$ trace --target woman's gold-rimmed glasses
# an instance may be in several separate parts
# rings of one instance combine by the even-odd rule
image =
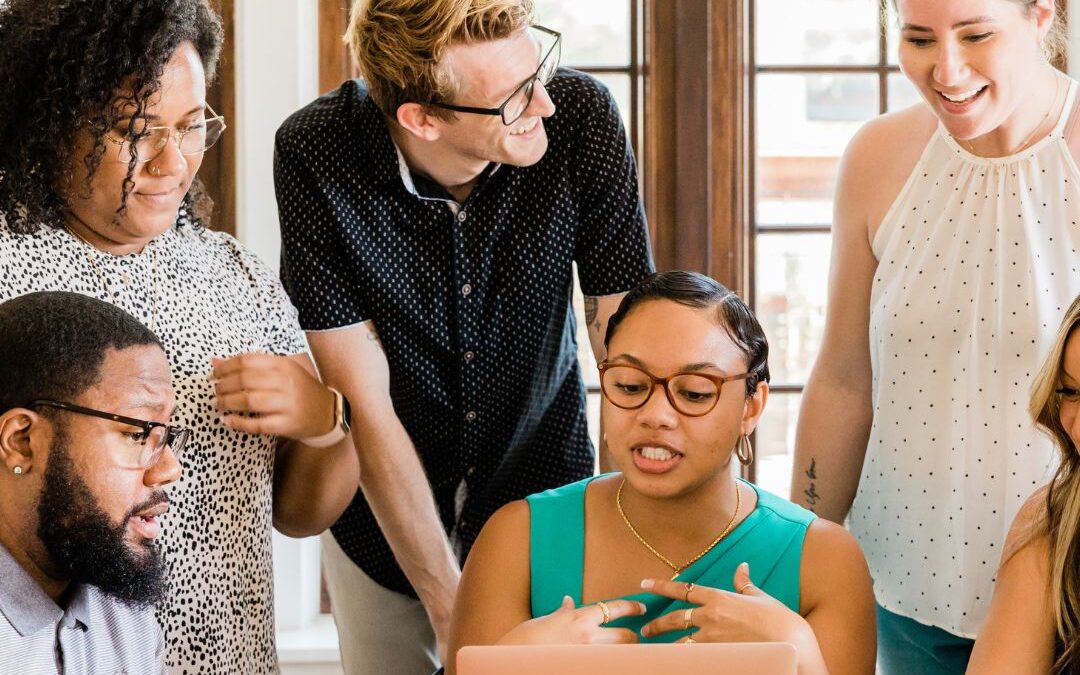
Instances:
[[[166,126],[158,126],[146,127],[138,132],[136,141],[114,137],[110,132],[105,135],[104,139],[117,147],[116,153],[109,156],[116,161],[128,164],[133,157],[138,164],[156,159],[165,148],[170,139],[174,138],[181,153],[186,156],[201,154],[214,145],[220,138],[226,127],[225,118],[214,111],[208,104],[205,109],[211,116],[197,121],[182,130]]]

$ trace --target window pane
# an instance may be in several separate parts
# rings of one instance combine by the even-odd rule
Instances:
[[[901,73],[893,73],[888,76],[888,111],[904,109],[923,100],[917,89],[911,83],[906,76]]]
[[[757,223],[767,225],[829,225],[839,158],[854,132],[867,120],[879,114],[878,80],[876,75],[835,75],[761,74],[756,77],[757,146]]]
[[[756,27],[756,62],[761,65],[782,64],[875,64],[879,58],[878,10],[875,0],[757,0],[754,20]]]
[[[774,384],[800,384],[805,382],[820,347],[824,324],[831,236],[827,234],[802,234],[777,233],[758,235],[755,240],[755,312],[765,331],[770,347],[770,372]]]
[[[889,0],[888,5],[888,12],[885,21],[887,48],[887,55],[888,63],[892,65],[898,64],[898,49],[900,41],[899,24],[893,0]]]
[[[543,0],[535,5],[536,22],[563,34],[562,53],[562,63],[572,66],[627,66],[630,62],[630,0]]]
[[[630,126],[630,122],[632,110],[630,100],[630,75],[608,74],[594,74],[595,77],[606,85],[615,99],[623,121],[624,126],[629,134]]]
[[[795,434],[799,408],[801,401],[801,394],[774,394],[768,399],[767,406],[760,420],[754,437],[755,449],[756,485],[783,498],[789,498]]]

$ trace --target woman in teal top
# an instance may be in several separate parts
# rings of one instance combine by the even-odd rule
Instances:
[[[747,464],[753,459],[749,438],[768,399],[767,343],[758,321],[738,297],[708,277],[684,271],[651,275],[625,296],[606,330],[607,359],[600,364],[606,446],[619,473],[606,474],[508,504],[487,522],[464,568],[451,631],[451,654],[464,645],[662,642],[788,641],[797,647],[800,674],[869,674],[874,672],[875,624],[873,597],[867,567],[855,540],[842,528],[733,476],[732,456]]]

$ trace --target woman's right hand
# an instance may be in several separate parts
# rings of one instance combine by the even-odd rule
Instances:
[[[626,644],[639,642],[638,634],[630,629],[605,627],[606,623],[623,617],[643,615],[647,610],[642,603],[626,600],[612,600],[604,603],[608,611],[606,616],[601,606],[597,604],[576,608],[572,597],[565,596],[561,606],[550,614],[526,621],[510,631],[497,644],[504,645],[571,644]]]

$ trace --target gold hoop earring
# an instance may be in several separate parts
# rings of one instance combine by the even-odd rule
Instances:
[[[754,460],[754,450],[747,434],[743,434],[740,438],[736,447],[735,453],[740,463],[746,466],[750,465]]]

